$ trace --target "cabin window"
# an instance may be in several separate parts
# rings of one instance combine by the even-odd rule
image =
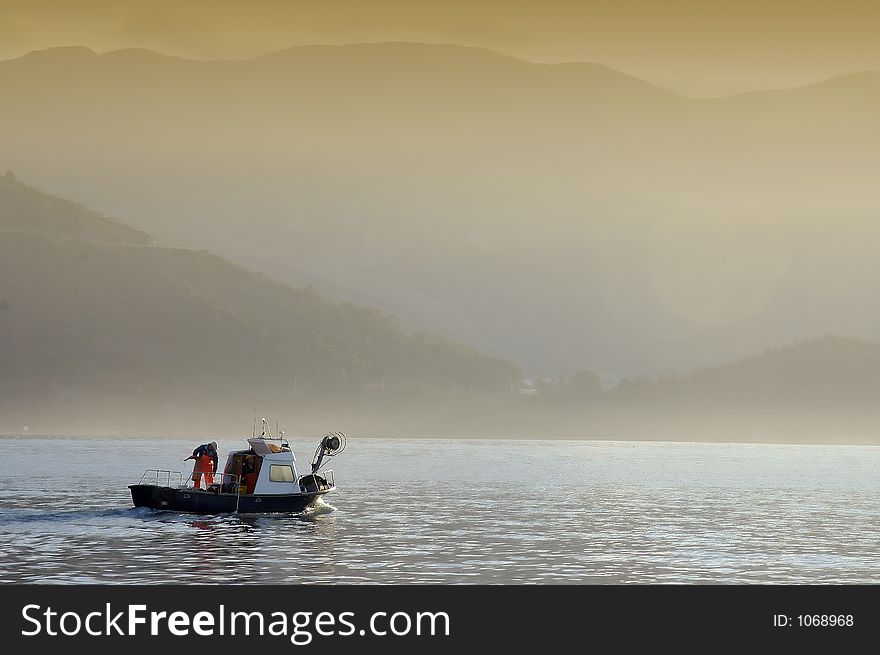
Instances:
[[[269,480],[273,482],[294,483],[294,476],[292,467],[288,465],[270,465],[270,471]]]

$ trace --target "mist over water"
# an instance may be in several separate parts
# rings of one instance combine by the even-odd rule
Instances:
[[[194,516],[132,509],[127,485],[137,482],[146,468],[188,469],[182,461],[196,443],[179,439],[43,438],[3,438],[4,457],[0,465],[5,490],[0,502],[0,582],[46,583],[488,583],[880,583],[880,557],[877,553],[880,448],[868,447],[621,442],[351,439],[345,454],[332,463],[340,488],[315,510],[303,516]],[[298,438],[292,444],[302,470],[315,444]],[[239,442],[220,440],[221,457]]]
[[[481,436],[702,441],[877,443],[880,366],[876,193],[880,72],[856,72],[806,86],[711,99],[686,98],[598,63],[544,64],[450,43],[370,42],[290,48],[250,60],[191,61],[144,50],[51,49],[0,62],[0,140],[4,145],[0,198],[0,433],[179,435],[187,423],[220,436],[258,407],[277,416],[295,416],[306,434],[344,423],[371,437]]]

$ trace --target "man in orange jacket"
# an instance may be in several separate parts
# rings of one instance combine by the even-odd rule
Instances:
[[[198,446],[193,452],[185,461],[192,459],[195,461],[192,477],[195,489],[200,489],[200,477],[204,476],[206,490],[213,482],[213,472],[216,471],[218,462],[217,447],[217,441],[212,441],[211,443]]]
[[[256,469],[254,456],[249,455],[245,457],[242,468],[242,481],[246,487],[245,494],[253,494],[256,482]]]

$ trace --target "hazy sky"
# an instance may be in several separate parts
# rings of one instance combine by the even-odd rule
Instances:
[[[457,43],[486,47],[534,61],[596,61],[688,94],[720,94],[758,88],[792,86],[858,70],[880,69],[880,4],[874,0],[741,0],[724,2],[693,0],[248,0],[0,0],[0,58],[12,58],[30,50],[60,45],[85,45],[99,51],[127,47],[141,47],[194,58],[246,58],[293,45],[393,40]]]

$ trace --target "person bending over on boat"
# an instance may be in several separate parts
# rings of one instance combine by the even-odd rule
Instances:
[[[204,444],[199,446],[193,451],[192,455],[183,461],[187,461],[191,459],[195,460],[192,478],[195,489],[200,489],[200,477],[204,476],[206,490],[213,482],[213,472],[217,470],[218,458],[216,441],[213,441],[208,444]]]

